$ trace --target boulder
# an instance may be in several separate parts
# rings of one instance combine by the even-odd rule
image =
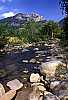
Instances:
[[[40,68],[40,72],[48,77],[54,77],[55,75],[55,73],[57,66],[58,66],[63,63],[59,61],[49,61],[51,62],[42,63]]]
[[[0,82],[0,97],[5,94],[5,90],[2,84]]]
[[[44,99],[42,100],[60,100],[57,96],[47,91],[45,91],[44,94]]]
[[[52,83],[51,81],[50,88],[51,89],[52,89],[56,87],[56,86],[60,84],[60,81],[53,81]]]
[[[41,91],[37,90],[37,87],[33,87],[27,88],[29,87],[25,88],[24,90],[24,88],[20,91],[18,92],[15,100],[42,100],[42,98],[40,98],[40,92]]]
[[[15,100],[29,100],[29,95],[32,91],[32,88],[24,88],[26,89],[23,88],[22,90],[18,92],[16,97]]]
[[[60,98],[60,99],[65,98],[67,98],[68,94],[68,80],[64,80],[66,81],[61,81],[60,85],[59,83],[55,88],[53,88],[52,92]],[[63,100],[64,100],[65,99],[63,99]],[[66,100],[67,100],[68,99],[66,99]]]
[[[40,95],[41,94],[37,93],[32,92],[29,96],[29,100],[39,100],[40,99]]]
[[[15,96],[16,92],[15,90],[11,90],[9,91],[2,96],[1,95],[0,100],[13,100],[11,99]]]
[[[35,82],[33,83],[38,82],[40,81],[40,76],[37,72],[36,74],[32,73],[30,77],[30,82]]]
[[[47,89],[43,86],[39,85],[40,86],[37,86],[39,90],[39,91],[43,92]]]
[[[33,90],[30,94],[29,96],[29,100],[43,100],[43,95],[40,90],[39,90],[37,86],[35,86],[34,85]],[[42,95],[42,99],[41,97]]]
[[[23,87],[23,85],[19,80],[15,79],[13,80],[8,82],[7,85],[10,89],[15,90],[17,90]]]
[[[32,87],[36,87],[39,91],[43,92],[47,89],[45,88],[43,83],[35,83],[31,84]]]

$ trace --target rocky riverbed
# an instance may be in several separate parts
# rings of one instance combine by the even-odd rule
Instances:
[[[4,87],[3,90],[7,92],[10,89],[7,86],[7,82],[11,81],[15,79],[19,80],[23,85],[21,89],[17,90],[17,94],[15,96],[14,100],[22,100],[23,97],[23,100],[68,100],[68,63],[66,57],[66,55],[60,47],[58,42],[56,41],[51,41],[47,43],[46,43],[31,45],[29,47],[23,48],[22,47],[20,48],[11,50],[4,53],[3,51],[1,55],[0,56],[0,82],[3,86]],[[2,89],[0,89],[0,93],[2,93]],[[8,100],[10,100],[9,98]],[[5,92],[4,93],[5,95]]]

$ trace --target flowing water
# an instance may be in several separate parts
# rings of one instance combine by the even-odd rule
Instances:
[[[30,73],[36,72],[34,73],[39,72],[39,66],[41,65],[41,62],[46,62],[48,58],[47,57],[51,56],[50,49],[48,47],[44,46],[38,47],[40,46],[35,46],[37,47],[30,47],[26,49],[22,49],[20,50],[14,51],[7,53],[6,53],[2,55],[0,55],[0,82],[6,82],[13,79],[18,78],[16,79],[21,79],[22,81],[22,78],[28,77]],[[35,60],[40,62],[40,63],[36,63],[38,62],[34,63],[30,63],[30,61],[29,63],[30,59],[37,59]],[[28,73],[24,73],[25,70],[27,72],[28,70]],[[35,50],[35,48],[38,48],[38,50]],[[23,61],[24,59],[24,63]],[[39,60],[40,58],[40,61]]]

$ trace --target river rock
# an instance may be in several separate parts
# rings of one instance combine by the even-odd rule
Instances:
[[[23,48],[22,53],[30,51],[28,49],[24,49]]]
[[[52,89],[56,87],[56,86],[60,84],[60,81],[53,81],[52,83],[51,81],[50,88],[51,89]]]
[[[44,86],[38,85],[40,86],[37,86],[39,90],[40,91],[44,92],[46,89]]]
[[[33,87],[27,88],[29,87],[25,88],[24,90],[24,88],[20,91],[18,92],[15,100],[42,100],[42,98],[40,98],[40,92],[41,91],[37,90],[37,87]]]
[[[36,58],[35,60],[34,58],[29,61],[31,63],[36,63]]]
[[[43,62],[43,59],[41,58],[40,57],[39,62]]]
[[[30,85],[33,87],[37,87],[38,90],[42,92],[43,92],[47,89],[45,88],[43,83],[34,83]]]
[[[11,99],[15,96],[16,92],[15,90],[11,90],[6,93],[1,97],[0,96],[0,100],[13,100]]]
[[[18,92],[15,100],[42,100],[42,98],[40,98],[40,93],[35,86],[35,88],[34,87],[31,87],[29,88],[27,87],[26,89],[23,88],[22,91],[20,91]],[[39,99],[40,98],[40,99]]]
[[[44,51],[37,51],[34,53],[39,54],[44,54],[46,52]]]
[[[40,48],[35,48],[32,50],[34,50],[38,51],[39,49]]]
[[[63,81],[54,88],[53,88],[52,92],[56,95],[61,99],[64,98],[66,98],[68,96],[68,80],[64,81]],[[68,99],[65,99],[66,100]],[[64,100],[64,99],[63,99],[63,100]]]
[[[15,100],[29,100],[29,95],[32,91],[32,88],[23,88],[22,90],[18,92],[16,97]]]
[[[43,96],[42,92],[41,92],[36,85],[35,87],[34,85],[33,90],[29,96],[29,100],[43,100]],[[41,97],[42,95],[42,98],[39,97]]]
[[[38,83],[40,82],[31,84],[31,86],[40,86],[38,85],[44,86],[44,84],[42,83]]]
[[[5,94],[5,90],[2,84],[0,82],[0,97]]]
[[[10,89],[15,90],[17,90],[23,87],[23,85],[19,80],[15,79],[13,80],[8,82],[7,85]]]
[[[40,68],[40,72],[48,77],[54,77],[55,75],[55,73],[57,66],[58,66],[63,63],[59,61],[49,61],[51,62],[42,63]]]
[[[37,72],[36,74],[32,73],[30,77],[30,82],[35,82],[33,83],[38,82],[40,81],[40,76]]]
[[[44,94],[44,99],[42,100],[61,100],[55,95],[54,95],[51,93],[47,91],[45,91]]]
[[[28,60],[22,60],[23,63],[28,63]]]
[[[40,94],[38,93],[32,92],[29,96],[29,100],[40,100]],[[41,98],[41,100],[42,100],[42,99]]]
[[[44,46],[50,46],[48,44],[44,44]]]
[[[40,64],[40,62],[38,61],[35,62],[38,64]]]

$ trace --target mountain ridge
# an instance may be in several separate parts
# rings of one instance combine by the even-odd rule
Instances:
[[[20,26],[20,25],[32,20],[36,22],[45,21],[42,15],[41,17],[40,15],[36,13],[27,14],[21,13],[19,13],[15,15],[14,16],[5,18],[0,20],[0,23],[6,23],[12,26]]]

